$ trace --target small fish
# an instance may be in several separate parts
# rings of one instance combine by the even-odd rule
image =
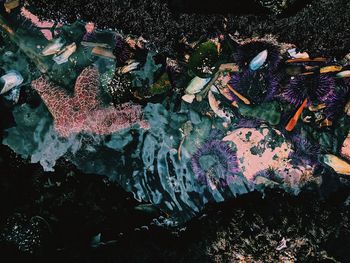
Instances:
[[[286,63],[293,63],[310,62],[324,62],[328,59],[322,57],[318,57],[316,58],[312,58],[314,59],[308,58],[300,58],[290,59],[286,60]]]
[[[330,154],[326,154],[321,157],[322,162],[334,169],[334,171],[338,173],[339,174],[350,175],[350,164],[344,160],[334,155]]]
[[[3,86],[0,92],[0,94],[3,94],[7,92],[13,88],[18,86],[23,83],[23,78],[19,72],[15,71],[11,71],[4,75],[0,78],[0,82],[3,83]]]
[[[288,52],[290,56],[291,57],[295,59],[297,58],[300,59],[307,59],[309,58],[309,54],[306,52],[301,52],[303,53],[298,52],[297,54],[296,49],[297,48],[293,48],[293,49],[288,50]]]
[[[254,71],[260,68],[266,61],[268,55],[268,51],[266,50],[264,50],[261,52],[252,59],[249,65],[249,68]]]
[[[54,61],[58,64],[62,64],[67,62],[69,57],[75,52],[77,47],[75,43],[73,41],[73,43],[67,46],[62,50],[56,54],[53,58]]]
[[[350,77],[350,70],[347,70],[340,72],[336,74],[336,77],[339,78],[346,78]]]
[[[84,41],[83,41],[82,40],[81,45],[88,47],[99,47],[106,48],[110,48],[110,45],[109,45],[105,43],[92,42]]]
[[[333,72],[337,72],[342,70],[342,66],[338,66],[334,65],[333,66],[329,66],[323,67],[320,69],[320,73],[323,73],[321,74],[326,73]]]
[[[149,214],[158,214],[159,212],[159,211],[154,205],[150,204],[140,204],[133,208],[137,211],[144,212],[142,213]]]
[[[92,49],[92,54],[98,56],[114,59],[116,58],[112,51],[109,50],[99,46],[97,46]]]
[[[43,49],[42,54],[44,56],[52,55],[58,53],[61,49],[65,43],[66,42],[61,39],[62,38],[59,38],[52,40],[51,43],[50,43]]]
[[[210,80],[210,78],[201,78],[196,76],[196,77],[193,78],[187,87],[185,91],[188,94],[195,94],[200,92]]]
[[[227,83],[226,87],[241,100],[246,104],[248,105],[251,104],[249,100],[250,99],[248,99],[241,94],[228,84]]]

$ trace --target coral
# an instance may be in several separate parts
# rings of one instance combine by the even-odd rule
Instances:
[[[130,103],[125,103],[116,107],[108,106],[104,106],[101,101],[101,97],[99,89],[98,70],[89,66],[83,70],[77,79],[75,85],[74,96],[70,96],[66,91],[50,83],[43,76],[32,82],[32,86],[39,94],[47,106],[53,116],[56,131],[63,137],[67,137],[72,134],[84,131],[102,135],[112,133],[123,129],[137,123],[142,127],[146,128],[147,124],[142,118],[143,116],[141,106]]]
[[[191,160],[192,169],[195,175],[200,182],[206,184],[212,185],[212,187],[225,186],[230,183],[231,180],[234,180],[235,175],[239,172],[237,161],[236,153],[231,149],[228,143],[221,141],[217,140],[213,140],[205,143],[193,156]]]

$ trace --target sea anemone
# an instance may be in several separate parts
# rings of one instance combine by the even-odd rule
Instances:
[[[234,176],[239,172],[238,167],[236,154],[227,143],[222,141],[216,140],[206,142],[192,157],[191,162],[192,169],[196,177],[200,183],[207,184],[212,183],[217,186],[223,186],[227,185]]]
[[[244,96],[253,103],[260,103],[264,101],[269,101],[273,98],[276,93],[278,89],[278,81],[276,77],[271,73],[267,73],[265,74],[260,71],[256,71],[246,70],[238,74],[234,74],[228,84],[237,91]],[[232,96],[238,99],[234,93]]]
[[[276,70],[279,64],[280,60],[280,55],[279,48],[275,45],[266,41],[253,40],[242,45],[238,47],[236,51],[233,55],[234,59],[238,65],[242,68],[247,68],[252,59],[257,56],[261,51],[267,50],[267,54],[266,64],[269,70],[272,71]]]

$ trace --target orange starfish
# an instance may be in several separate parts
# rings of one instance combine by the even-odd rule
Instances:
[[[50,83],[42,76],[32,82],[32,86],[39,94],[53,116],[55,128],[61,137],[67,137],[72,134],[84,131],[102,135],[109,134],[127,128],[135,124],[139,124],[143,128],[148,128],[148,124],[143,118],[141,106],[130,102],[122,104],[116,107],[103,105],[100,94],[99,74],[97,69],[93,67],[88,67],[83,70],[77,79],[73,96],[67,93],[67,91]]]

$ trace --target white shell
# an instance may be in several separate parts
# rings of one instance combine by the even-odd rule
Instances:
[[[139,64],[139,62],[133,62],[127,65],[122,67],[120,71],[121,74],[125,74],[137,68]]]
[[[1,77],[1,81],[5,84],[4,85],[0,93],[1,94],[3,94],[7,92],[13,88],[20,85],[23,81],[23,78],[20,73],[19,73],[15,71],[11,71]]]
[[[186,94],[182,96],[182,100],[183,100],[188,103],[192,103],[195,98],[195,95],[191,94]]]
[[[342,78],[350,77],[350,70],[347,70],[340,72],[335,75],[337,76],[335,77]]]
[[[309,54],[307,52],[299,53],[301,52],[296,53],[296,48],[292,48],[294,49],[289,49],[288,52],[290,56],[290,57],[295,58],[302,58],[306,59],[309,58]]]
[[[204,87],[210,80],[210,78],[201,78],[196,76],[196,77],[193,78],[187,87],[185,92],[188,94],[195,94],[201,91]]]
[[[322,161],[327,165],[334,169],[334,171],[338,173],[339,174],[350,175],[350,164],[336,156],[331,154],[325,154],[327,155],[323,155]]]
[[[60,51],[64,44],[64,41],[60,38],[56,38],[58,39],[55,39],[43,49],[42,54],[44,56],[52,55],[58,53]]]
[[[76,45],[73,41],[73,43],[67,46],[60,52],[53,57],[53,59],[57,64],[61,64],[67,62],[69,57],[76,51]]]
[[[268,55],[268,51],[266,50],[264,50],[261,52],[252,59],[249,65],[249,68],[254,71],[258,69],[264,64],[266,60]]]

